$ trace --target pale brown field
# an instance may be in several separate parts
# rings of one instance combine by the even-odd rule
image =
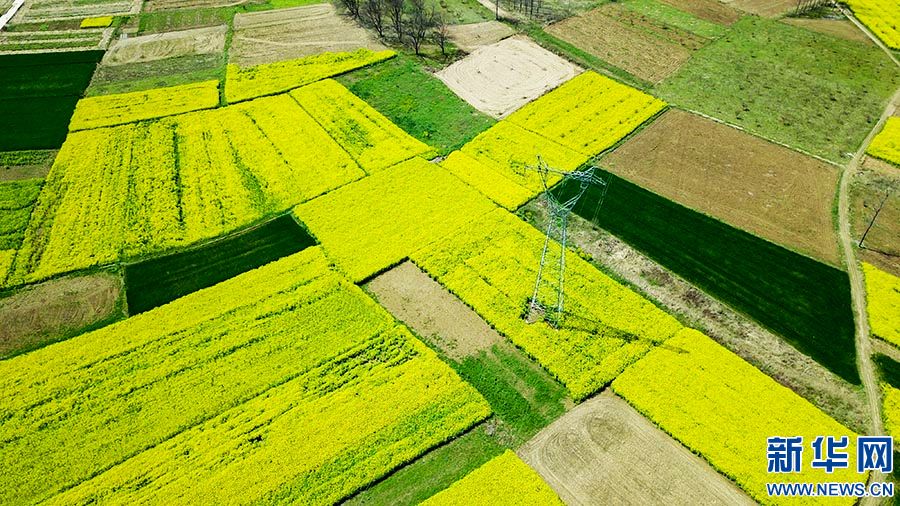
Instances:
[[[705,462],[655,426],[620,398],[607,391],[579,405],[539,433],[516,452],[522,459],[537,471],[568,505],[614,504],[643,505],[697,504],[710,505],[753,505],[753,501]]]
[[[772,18],[776,18],[788,13],[797,6],[797,0],[732,0],[730,1],[724,1],[727,5],[748,13],[755,14],[762,17]]]
[[[516,33],[512,28],[505,24],[497,21],[487,21],[480,23],[475,23],[459,25],[452,25],[448,26],[449,38],[460,49],[467,52],[471,52],[477,49],[497,42]]]
[[[687,112],[673,109],[602,160],[603,167],[652,191],[759,236],[833,265],[839,265],[840,259],[831,213],[839,175],[836,167],[730,127]]]
[[[103,64],[109,66],[160,60],[184,56],[221,53],[224,49],[227,27],[223,25],[218,27],[201,28],[120,39],[114,42],[103,58]]]
[[[502,118],[578,74],[580,69],[524,37],[517,36],[505,39],[497,43],[477,49],[473,53],[442,70],[436,74],[450,89],[477,109],[496,118]]]
[[[854,175],[850,190],[850,210],[853,239],[857,244],[871,222],[872,226],[859,252],[861,259],[897,276],[900,276],[900,170],[881,160],[867,157],[858,171]],[[876,219],[875,212],[883,200],[884,204]]]
[[[681,10],[692,14],[702,19],[712,22],[724,25],[730,25],[737,21],[742,15],[737,11],[716,0],[661,0],[662,2]]]
[[[788,24],[816,32],[848,40],[860,42],[872,45],[873,43],[869,38],[851,22],[845,19],[838,20],[832,19],[787,18],[781,20]]]

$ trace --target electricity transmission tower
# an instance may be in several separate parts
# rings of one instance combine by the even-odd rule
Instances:
[[[595,166],[569,172],[557,170],[549,167],[539,155],[537,166],[526,166],[525,170],[533,170],[540,175],[544,191],[544,196],[549,214],[545,241],[542,252],[533,294],[529,303],[527,321],[533,322],[542,317],[557,328],[562,324],[564,302],[565,250],[566,252],[568,218],[572,210],[590,186],[602,186],[602,193],[598,203],[598,210],[606,194],[608,183],[594,174]],[[552,279],[548,281],[544,277],[547,271],[552,267],[548,265],[548,251],[554,241],[560,245],[560,252],[557,267],[556,301],[554,306],[548,307],[540,302],[539,293],[543,283],[552,283]],[[577,181],[578,188],[568,199],[560,201],[550,190],[548,180],[553,175],[562,176],[560,187]]]

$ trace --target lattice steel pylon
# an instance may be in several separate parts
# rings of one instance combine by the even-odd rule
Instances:
[[[552,325],[560,328],[564,314],[564,301],[565,255],[567,243],[567,235],[568,217],[575,206],[591,185],[602,186],[603,190],[598,203],[598,211],[606,193],[608,182],[595,175],[595,167],[593,166],[569,172],[557,170],[549,167],[539,155],[537,166],[528,166],[524,169],[536,171],[540,176],[544,190],[543,194],[549,213],[545,242],[543,247],[533,294],[529,302],[527,321],[532,323],[542,317]],[[557,278],[555,306],[549,309],[539,301],[539,297],[547,265],[548,251],[555,240],[560,247]],[[552,175],[561,176],[560,187],[572,180],[580,184],[576,193],[564,201],[559,200],[550,190],[548,179]]]

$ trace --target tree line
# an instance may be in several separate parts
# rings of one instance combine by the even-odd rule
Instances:
[[[391,36],[401,44],[406,44],[414,50],[417,56],[428,41],[434,42],[440,49],[443,55],[447,55],[448,43],[448,27],[445,15],[434,7],[428,8],[425,0],[340,0],[341,4],[350,16],[372,29],[383,39]]]

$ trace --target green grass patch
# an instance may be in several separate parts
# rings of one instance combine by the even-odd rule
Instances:
[[[0,151],[10,151],[58,148],[63,144],[68,128],[68,124],[75,106],[88,84],[99,60],[103,56],[103,51],[85,51],[55,53],[6,55],[0,56]]]
[[[882,380],[886,382],[895,388],[900,388],[900,363],[885,355],[881,354],[874,354],[873,359],[876,364]]]
[[[745,16],[724,36],[698,51],[675,75],[662,82],[656,89],[657,95],[672,103],[739,125],[754,133],[835,161],[845,158],[844,154],[854,152],[877,121],[887,101],[900,83],[900,73],[888,58],[877,47],[815,33],[772,20]]]
[[[166,10],[138,14],[138,30],[139,34],[159,33],[193,28],[214,26],[231,23],[236,12],[246,10],[244,7],[221,7]]]
[[[314,239],[288,214],[246,231],[185,251],[125,266],[126,297],[130,314],[134,315],[154,308],[196,291],[213,285],[288,255],[298,252],[315,243]]]
[[[713,39],[717,38],[725,34],[726,30],[724,26],[705,20],[656,0],[626,0],[622,4],[627,8],[667,25],[676,27],[702,37]]]
[[[438,11],[444,13],[446,24],[467,24],[481,22],[495,19],[494,12],[481,4],[476,0],[432,0],[429,4],[429,8],[433,6]]]
[[[225,54],[212,54],[210,55],[193,55],[154,61],[111,66],[100,65],[91,83],[86,92],[86,96],[126,93],[212,80],[223,80],[225,71]]]
[[[492,118],[478,111],[454,94],[439,80],[426,72],[415,57],[400,55],[395,58],[343,75],[337,79],[353,92],[414,137],[437,149],[442,155],[460,147],[475,136],[489,127],[495,122]]]
[[[43,184],[43,179],[27,179],[29,180],[0,181],[0,250],[16,249],[20,246],[35,202]]]
[[[608,192],[598,213],[597,206],[602,190],[592,186],[574,209],[576,213],[621,238],[662,265],[711,295],[752,318],[781,336],[795,347],[852,384],[860,384],[857,368],[849,281],[846,273],[689,209],[608,173],[603,173],[604,178],[609,178]],[[570,196],[576,187],[572,185],[554,190],[559,195]]]

